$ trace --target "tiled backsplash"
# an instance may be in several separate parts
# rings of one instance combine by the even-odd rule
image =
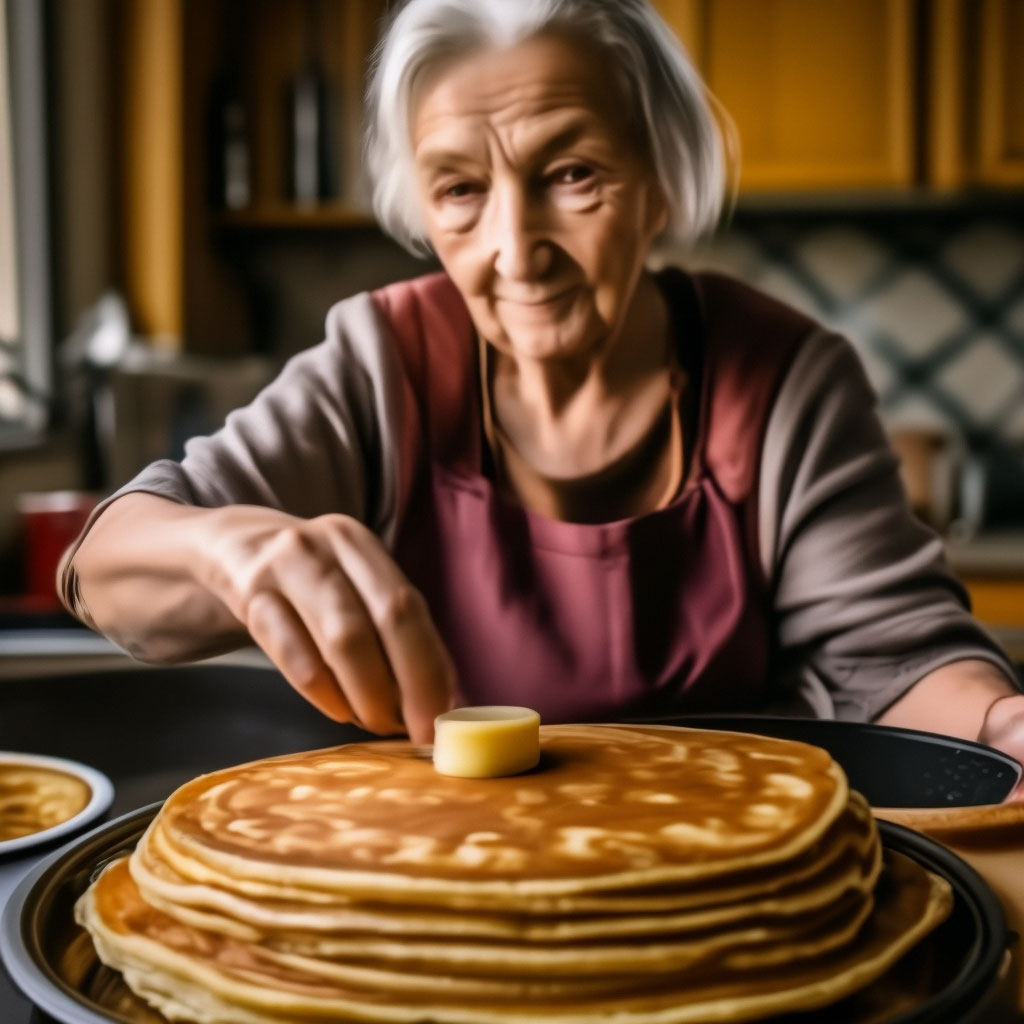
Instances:
[[[1024,444],[1024,217],[990,213],[973,216],[941,210],[830,219],[767,214],[737,217],[730,230],[685,260],[689,265],[714,267],[734,274],[805,311],[847,335],[859,351],[879,396],[882,416],[892,428],[937,428],[975,447],[998,441]]]

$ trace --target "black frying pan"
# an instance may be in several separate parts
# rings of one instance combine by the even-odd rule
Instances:
[[[759,716],[724,716],[696,715],[659,719],[659,723],[737,731],[805,742],[826,749],[845,771],[852,786],[875,807],[911,808],[961,807],[1001,803],[1021,778],[1022,765],[1007,755],[978,743],[907,729],[839,721]]]

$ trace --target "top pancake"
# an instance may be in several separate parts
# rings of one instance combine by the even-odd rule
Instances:
[[[452,778],[435,772],[428,749],[401,741],[351,745],[257,762],[205,776],[181,788],[169,799],[152,827],[163,840],[210,877],[272,879],[274,883],[408,900],[446,893],[516,896],[623,890],[712,877],[791,860],[818,840],[849,803],[845,777],[825,752],[811,746],[749,735],[664,727],[542,726],[541,763],[536,772],[497,780]]]

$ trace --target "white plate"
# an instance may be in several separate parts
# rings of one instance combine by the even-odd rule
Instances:
[[[16,764],[66,773],[82,780],[90,789],[90,799],[82,810],[70,818],[49,828],[27,835],[0,841],[0,858],[46,844],[79,831],[96,820],[110,808],[114,794],[113,784],[105,774],[85,764],[60,758],[17,752],[0,752],[0,765]]]

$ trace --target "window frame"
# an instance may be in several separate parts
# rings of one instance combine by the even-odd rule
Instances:
[[[49,147],[45,31],[45,4],[35,0],[0,0],[0,16],[5,17],[14,209],[14,240],[18,336],[14,340],[12,369],[25,383],[21,389],[26,396],[22,416],[15,420],[0,420],[0,451],[30,447],[43,443],[50,425],[53,339],[51,220],[48,154]]]

